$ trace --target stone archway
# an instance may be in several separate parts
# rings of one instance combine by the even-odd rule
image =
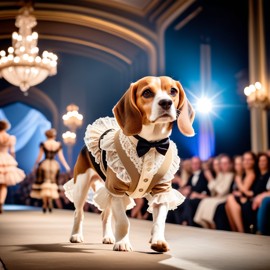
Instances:
[[[0,92],[0,107],[2,107],[8,105],[12,103],[19,102],[26,104],[38,110],[44,114],[52,123],[52,126],[58,128],[59,124],[59,113],[57,108],[55,104],[48,95],[47,95],[38,88],[36,87],[31,87],[31,89],[28,96],[26,96],[20,91],[18,87],[12,86],[5,89]]]

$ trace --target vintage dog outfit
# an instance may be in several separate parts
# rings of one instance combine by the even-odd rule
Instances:
[[[179,168],[180,158],[178,157],[177,148],[175,144],[167,138],[158,142],[149,142],[138,136],[125,136],[114,118],[105,117],[97,119],[92,125],[88,125],[84,139],[88,150],[92,155],[93,160],[99,167],[106,178],[105,185],[97,190],[92,199],[87,201],[98,207],[101,211],[104,210],[108,202],[113,196],[124,197],[126,209],[130,209],[135,206],[134,198],[147,197],[149,206],[148,211],[151,212],[154,204],[167,203],[168,209],[173,210],[184,201],[185,197],[178,191],[171,188],[171,181]],[[66,195],[72,201],[73,194],[72,193],[74,183],[73,179],[65,184]]]

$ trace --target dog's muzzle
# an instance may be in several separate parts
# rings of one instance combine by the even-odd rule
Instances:
[[[159,101],[158,104],[159,105],[165,110],[169,110],[172,104],[172,100],[168,99],[163,99]]]

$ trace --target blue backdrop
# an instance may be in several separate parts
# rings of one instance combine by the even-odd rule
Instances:
[[[44,141],[45,137],[44,133],[47,129],[51,128],[51,123],[47,120],[45,116],[38,111],[28,106],[21,103],[16,103],[0,108],[0,119],[4,119],[8,121],[11,125],[11,127],[8,131],[8,133],[16,136],[17,140],[16,147],[15,146],[16,154],[16,159],[19,165],[18,166],[24,170],[26,174],[32,170],[33,166],[38,154],[39,150],[39,146],[40,142]]]

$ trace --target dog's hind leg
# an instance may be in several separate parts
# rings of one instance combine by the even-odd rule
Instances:
[[[129,240],[129,230],[130,224],[128,218],[126,214],[126,210],[123,197],[113,197],[111,201],[111,203],[113,215],[115,222],[115,234],[116,242],[113,248],[113,250],[118,251],[132,251],[132,247]]]
[[[74,243],[78,243],[83,242],[83,225],[84,213],[83,209],[87,196],[90,187],[92,183],[96,180],[98,176],[97,175],[93,169],[89,168],[85,173],[77,175],[76,180],[76,182],[74,186],[73,197],[75,209],[74,218],[74,222],[72,232],[70,239],[70,242]]]
[[[115,240],[115,238],[112,229],[112,213],[111,206],[110,203],[102,213],[101,216],[102,220],[103,232],[103,244],[114,244]]]
[[[109,201],[104,209],[101,214],[102,223],[103,233],[103,241],[102,239],[103,244],[113,244],[115,241],[115,239],[112,228],[112,217],[111,202]],[[94,181],[92,185],[91,183],[91,187],[93,190],[95,192],[101,188],[105,187],[104,186],[104,182],[101,180],[99,181]]]
[[[169,251],[169,246],[165,239],[164,232],[165,234],[165,223],[167,215],[168,209],[166,204],[157,204],[153,206],[153,225],[151,234],[152,236],[150,241],[151,245],[151,249],[152,249],[159,252],[165,252]]]

